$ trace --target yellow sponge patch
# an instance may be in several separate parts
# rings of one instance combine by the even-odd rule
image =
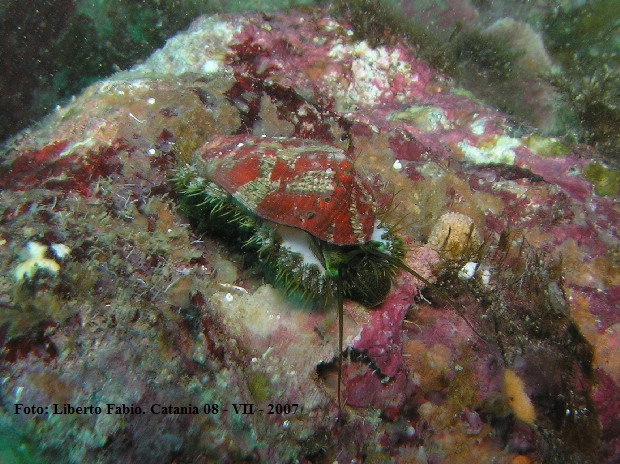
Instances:
[[[504,390],[507,400],[515,415],[518,419],[532,426],[536,418],[536,413],[533,405],[529,397],[525,391],[525,386],[523,380],[513,371],[507,368],[504,373],[503,384]]]

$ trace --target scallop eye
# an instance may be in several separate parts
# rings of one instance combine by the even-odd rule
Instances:
[[[306,212],[306,220],[310,220],[314,218],[317,215],[313,212],[311,211],[307,211],[309,212]]]
[[[326,203],[332,202],[331,201],[331,197],[326,197],[322,199],[324,200],[323,201]]]

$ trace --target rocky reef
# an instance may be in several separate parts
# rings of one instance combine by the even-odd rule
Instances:
[[[0,341],[2,458],[21,462],[369,462],[486,462],[613,463],[620,454],[620,281],[618,271],[618,176],[586,145],[573,145],[513,126],[505,116],[455,85],[405,43],[372,44],[355,36],[351,24],[318,10],[292,14],[203,16],[140,65],[96,83],[38,125],[23,132],[3,148],[0,175]],[[201,236],[181,211],[171,181],[174,170],[208,140],[242,134],[313,139],[342,149],[374,188],[378,206],[408,247],[407,264],[443,290],[431,293],[416,279],[403,273],[381,307],[371,310],[345,301],[342,409],[337,402],[338,316],[330,307],[309,308],[287,298],[220,236]]]

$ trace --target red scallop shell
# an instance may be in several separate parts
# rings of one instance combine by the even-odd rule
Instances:
[[[222,187],[238,202],[257,216],[278,223],[302,229],[324,241],[340,246],[361,244],[370,241],[375,222],[374,201],[370,188],[357,174],[350,161],[341,149],[309,140],[292,138],[272,138],[243,135],[216,139],[206,144],[196,152],[194,161],[200,175]]]

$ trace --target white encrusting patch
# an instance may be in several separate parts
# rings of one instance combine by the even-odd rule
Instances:
[[[386,227],[381,227],[381,221],[375,220],[373,231],[371,237],[371,241],[377,242],[382,244],[383,251],[388,254],[390,254],[390,244],[387,240],[383,239],[383,234],[389,233],[389,229],[385,228]]]
[[[469,280],[474,277],[476,270],[478,266],[478,263],[472,262],[468,262],[459,270],[458,275],[459,279],[464,280]]]
[[[63,244],[51,244],[50,247],[56,257],[57,258],[61,260],[65,258],[70,255],[71,251],[71,249],[67,246]]]
[[[52,259],[45,257],[49,247],[38,242],[30,241],[26,245],[20,254],[22,261],[16,268],[14,272],[14,276],[17,281],[28,280],[33,279],[38,270],[46,271],[50,274],[54,275],[58,273],[60,269],[59,263]],[[70,249],[64,245],[52,245],[54,254],[58,259],[62,259],[70,253]]]
[[[297,228],[280,225],[277,228],[277,233],[280,235],[282,242],[281,246],[287,248],[290,252],[299,254],[302,258],[305,265],[314,265],[323,270],[325,269],[321,261],[317,257],[313,251],[311,237],[309,233]]]
[[[466,140],[457,144],[465,158],[469,161],[476,164],[497,163],[512,165],[515,160],[516,154],[513,149],[520,147],[522,145],[519,139],[513,138],[505,135],[501,135],[480,144],[480,146],[472,145]]]

